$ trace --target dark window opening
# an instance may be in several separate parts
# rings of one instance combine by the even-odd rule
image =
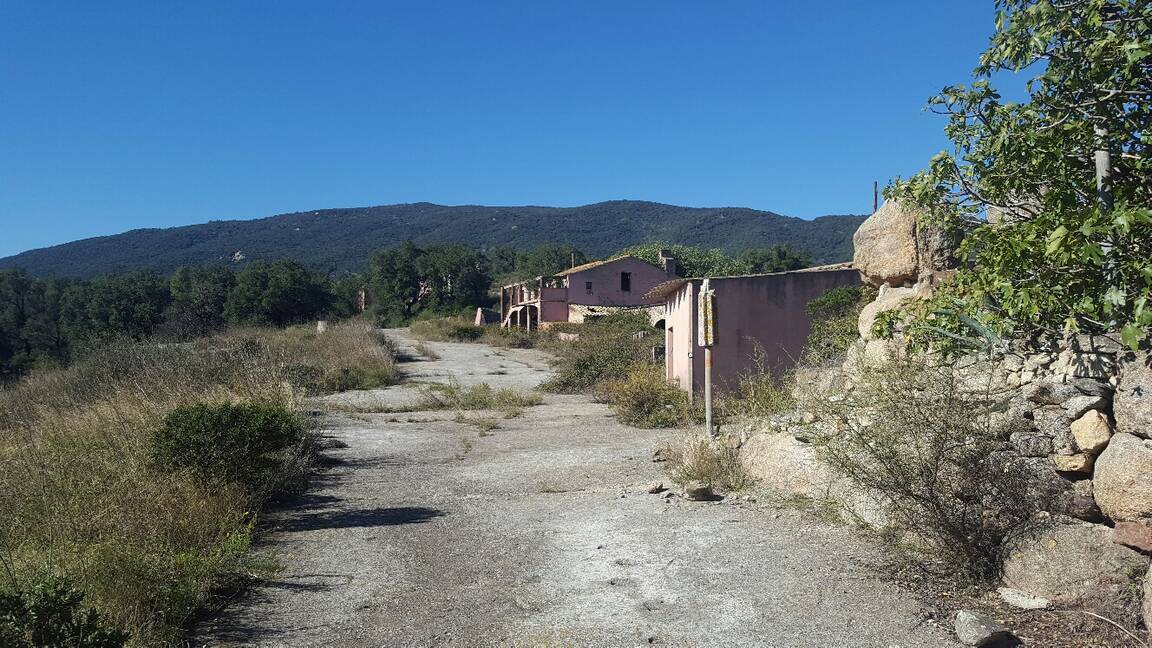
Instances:
[[[620,288],[622,292],[631,292],[631,273],[627,272],[620,272]]]
[[[591,281],[587,281],[586,283],[585,281],[585,288],[588,293],[591,293],[593,290],[593,285]]]

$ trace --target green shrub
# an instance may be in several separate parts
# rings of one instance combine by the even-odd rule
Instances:
[[[700,413],[689,405],[688,393],[667,383],[661,367],[649,364],[639,364],[631,367],[625,378],[604,383],[600,389],[602,395],[622,423],[638,427],[647,428],[673,427],[689,422],[701,420]]]
[[[584,393],[602,382],[624,379],[634,365],[651,361],[652,347],[664,344],[663,335],[652,328],[644,313],[621,313],[590,320],[580,324],[553,327],[554,332],[578,332],[579,338],[573,341],[550,341],[546,348],[555,356],[554,365],[555,375],[541,386],[543,390],[560,393]]]
[[[474,342],[480,339],[485,332],[484,328],[477,326],[461,317],[444,317],[412,321],[410,327],[413,335],[424,340],[447,342]]]
[[[542,401],[540,394],[507,388],[494,389],[486,383],[477,384],[470,387],[463,387],[455,382],[447,384],[430,384],[423,391],[420,409],[441,409],[474,410],[493,409],[502,411],[510,417],[519,414],[523,408],[539,405]]]
[[[201,404],[178,407],[165,417],[162,426],[152,437],[152,454],[159,465],[168,470],[187,470],[208,483],[239,483],[252,493],[265,492],[276,480],[282,462],[280,454],[304,440],[304,424],[296,413],[279,404],[263,403],[225,404]]]
[[[121,648],[129,638],[128,634],[108,626],[103,616],[94,610],[83,606],[84,594],[62,579],[50,578],[35,585],[26,591],[11,593],[0,593],[0,644],[6,648]]]
[[[859,337],[858,322],[860,311],[876,297],[876,289],[866,286],[841,286],[829,290],[807,304],[806,312],[810,320],[810,330],[802,360],[804,364],[818,367],[841,363],[847,351]]]

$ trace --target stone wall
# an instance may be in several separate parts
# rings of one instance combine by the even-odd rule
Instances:
[[[1004,587],[1061,605],[1108,609],[1102,599],[1131,597],[1133,578],[1144,578],[1146,626],[1152,627],[1152,574],[1147,575],[1152,545],[1152,354],[1131,352],[1110,338],[1079,335],[1038,348],[1013,343],[994,358],[966,358],[954,364],[957,379],[971,382],[972,389],[996,394],[1005,450],[1020,457],[1061,494],[1046,513],[1052,523],[1005,548]],[[843,367],[797,375],[797,391],[810,392],[816,385],[832,383],[852,390],[853,377],[900,351],[899,343],[872,337],[872,324],[879,314],[929,294],[949,273],[949,238],[923,225],[920,213],[890,201],[862,225],[856,236],[856,265],[866,280],[880,289],[876,300],[864,308],[859,317],[860,340]],[[876,498],[860,493],[821,464],[805,437],[813,416],[798,412],[773,420],[744,444],[743,457],[748,470],[771,486],[785,492],[832,500],[858,520],[882,527],[883,507]]]

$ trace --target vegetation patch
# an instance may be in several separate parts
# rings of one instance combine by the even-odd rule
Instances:
[[[579,338],[571,341],[561,341],[551,337],[545,347],[555,357],[554,364],[556,375],[542,386],[543,390],[561,393],[585,393],[604,382],[624,379],[635,364],[652,364],[652,348],[664,344],[663,336],[651,326],[644,312],[626,312],[588,320],[584,324],[553,327],[550,332],[579,332]]]
[[[730,491],[736,491],[747,487],[751,481],[740,461],[738,450],[723,445],[719,441],[696,436],[682,438],[679,442],[665,448],[664,455],[667,459],[666,469],[670,477],[678,483],[700,482],[709,487]]]
[[[300,488],[311,458],[312,439],[297,413],[303,396],[324,386],[296,387],[302,366],[310,376],[324,376],[334,369],[353,367],[362,357],[377,358],[383,368],[391,362],[388,346],[366,328],[332,328],[320,335],[302,328],[283,330],[244,330],[181,344],[121,343],[105,346],[64,370],[38,371],[0,393],[0,562],[4,567],[0,596],[27,598],[40,587],[66,578],[69,588],[83,595],[83,607],[97,610],[102,628],[131,634],[131,646],[160,645],[181,640],[184,628],[196,610],[213,602],[214,591],[236,585],[268,569],[267,562],[249,553],[257,512],[274,492]]]
[[[666,381],[662,367],[650,364],[636,364],[631,367],[623,379],[607,381],[598,388],[598,392],[609,405],[620,421],[626,424],[643,428],[660,428],[673,427],[687,423],[703,421],[703,413],[700,407],[691,406],[686,392]]]
[[[421,402],[413,408],[419,410],[453,409],[458,410],[496,410],[502,412],[506,418],[512,418],[521,414],[524,408],[538,405],[543,402],[542,396],[537,393],[506,388],[496,389],[485,383],[464,387],[455,382],[447,384],[431,383],[423,388]]]
[[[900,357],[868,368],[853,391],[830,398],[825,394],[815,396],[803,405],[828,424],[812,426],[812,438],[823,460],[883,503],[890,526],[888,536],[916,563],[940,573],[956,574],[972,582],[991,580],[998,576],[1005,542],[1029,529],[1037,512],[1050,509],[1050,499],[1055,495],[1024,458],[1004,451],[1004,439],[1013,431],[1002,429],[995,414],[997,394],[977,392],[961,383],[952,367],[935,365],[913,357]]]

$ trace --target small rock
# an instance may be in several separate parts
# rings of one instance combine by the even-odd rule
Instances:
[[[1109,383],[1094,379],[1086,378],[1078,378],[1071,381],[1071,385],[1073,386],[1083,394],[1090,396],[1098,396],[1108,398],[1112,397],[1114,389]]]
[[[711,500],[715,497],[711,486],[703,482],[697,481],[690,481],[684,485],[684,495],[688,500],[698,501]]]
[[[1061,383],[1047,381],[1030,383],[1023,391],[1023,395],[1027,400],[1037,404],[1050,405],[1058,405],[1070,398],[1077,396],[1081,393],[1072,386]]]
[[[1106,399],[1101,396],[1078,395],[1071,398],[1064,402],[1063,406],[1070,418],[1077,419],[1090,410],[1096,410],[1105,407],[1107,403]]]
[[[660,447],[653,452],[652,461],[655,462],[667,462],[671,457],[672,452],[670,448],[664,447]]]
[[[675,497],[675,493],[671,491],[664,491],[660,496],[662,499],[669,500]]]
[[[1094,462],[1094,458],[1090,455],[1081,453],[1070,455],[1052,455],[1051,459],[1057,471],[1082,474],[1091,474]]]
[[[1006,587],[1000,587],[997,591],[1004,602],[1014,607],[1031,610],[1045,609],[1051,606],[1051,602],[1047,599],[1017,589]]]
[[[1152,553],[1152,527],[1138,522],[1120,521],[1115,524],[1113,539],[1115,543],[1122,545],[1147,553]]]
[[[1095,501],[1093,493],[1093,480],[1081,480],[1073,483],[1071,491],[1067,493],[1064,512],[1071,517],[1088,522],[1099,523],[1104,521],[1104,516]]]
[[[667,489],[662,481],[655,481],[646,486],[646,492],[650,494],[657,494],[666,491]]]
[[[987,616],[967,610],[960,610],[956,615],[954,623],[956,633],[961,643],[978,648],[996,646],[1008,646],[1016,638],[1008,629],[991,618]]]
[[[1080,451],[1093,455],[1099,454],[1107,445],[1113,432],[1107,417],[1098,410],[1089,410],[1073,422],[1070,427],[1071,433]]]

